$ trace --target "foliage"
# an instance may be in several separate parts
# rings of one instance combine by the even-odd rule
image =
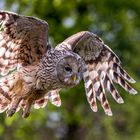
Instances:
[[[137,82],[134,86],[140,92],[140,53],[140,39],[140,1],[136,0],[86,0],[45,0],[0,0],[0,8],[4,10],[8,10],[20,13],[21,14],[33,16],[46,20],[49,24],[49,39],[52,45],[54,46],[62,41],[67,37],[79,31],[86,30],[92,31],[101,37],[120,57],[126,70],[135,78]],[[92,112],[87,102],[83,84],[82,82],[77,88],[62,91],[61,97],[62,99],[62,107],[57,108],[50,104],[46,108],[38,110],[33,110],[29,118],[27,119],[22,119],[20,115],[18,114],[11,118],[6,118],[4,113],[0,115],[0,139],[5,140],[31,140],[29,139],[38,140],[93,140],[91,139],[98,140],[136,140],[140,139],[140,116],[138,111],[140,103],[139,95],[133,96],[134,95],[129,95],[119,87],[118,88],[125,101],[126,104],[120,105],[113,101],[111,95],[107,95],[110,103],[114,114],[113,117],[106,116],[100,106],[97,113]]]

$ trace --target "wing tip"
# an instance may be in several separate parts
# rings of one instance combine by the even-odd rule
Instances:
[[[134,95],[138,93],[135,89],[131,88],[133,89],[129,90],[130,95],[131,94],[135,94]]]
[[[107,110],[106,109],[105,114],[109,116],[113,116],[113,114],[111,110]]]
[[[117,102],[120,104],[123,104],[124,102],[125,101],[121,98],[118,98]]]
[[[97,107],[90,106],[92,107],[90,108],[94,111],[92,112],[97,112],[98,111]]]
[[[128,81],[131,83],[136,83],[136,81],[132,78]]]

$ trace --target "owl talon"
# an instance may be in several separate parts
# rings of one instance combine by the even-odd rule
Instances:
[[[6,115],[7,113],[7,117],[12,117],[16,111],[16,109],[9,109],[11,110],[7,110]]]
[[[23,112],[22,117],[25,118],[29,117],[30,113],[31,112]]]
[[[7,116],[10,117],[14,115],[17,109],[19,104],[22,99],[22,97],[21,97],[14,99],[11,101],[9,109],[6,111]]]
[[[23,109],[22,117],[25,118],[26,118],[30,115],[30,111],[33,100],[29,99],[26,101],[26,105]]]

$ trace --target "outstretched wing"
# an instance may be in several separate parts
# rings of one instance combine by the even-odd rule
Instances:
[[[106,114],[110,116],[112,115],[112,112],[109,105],[108,101],[106,97],[105,90],[109,91],[112,95],[115,100],[119,103],[123,103],[123,99],[122,98],[115,87],[113,83],[117,83],[118,84],[127,91],[132,94],[136,94],[137,92],[127,83],[133,83],[135,82],[122,67],[119,59],[115,53],[106,45],[104,43],[99,37],[92,33],[87,31],[83,31],[73,35],[68,38],[58,46],[60,47],[69,50],[71,50],[78,54],[82,57],[85,62],[85,64],[83,74],[83,79],[84,79],[87,98],[92,110],[96,112],[97,111],[96,98],[100,101],[103,108]]]
[[[36,18],[23,16],[19,15],[15,13],[3,11],[0,11],[0,73],[1,75],[5,75],[9,73],[10,71],[15,69],[19,66],[25,66],[30,65],[39,61],[42,56],[45,52],[47,48],[48,40],[48,25],[46,22]]]

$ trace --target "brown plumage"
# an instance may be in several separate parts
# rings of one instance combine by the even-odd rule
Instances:
[[[53,48],[49,45],[48,38],[48,24],[44,21],[37,18],[22,16],[12,12],[0,11],[0,72],[1,76],[0,83],[0,112],[6,111],[8,117],[13,115],[13,114],[21,109],[23,117],[28,117],[32,105],[37,109],[41,107],[46,107],[48,100],[56,106],[61,106],[61,101],[59,93],[60,89],[64,88],[68,88],[72,87],[76,85],[83,79],[85,83],[85,87],[87,98],[92,110],[96,112],[97,111],[96,98],[101,102],[101,105],[107,115],[113,115],[109,105],[106,95],[105,90],[108,90],[112,95],[115,100],[119,103],[123,103],[123,100],[114,86],[113,82],[117,83],[130,93],[134,94],[138,93],[127,83],[133,83],[135,82],[127,73],[122,67],[119,59],[116,55],[99,37],[92,33],[87,31],[80,32],[71,36],[55,47],[57,48]]]

